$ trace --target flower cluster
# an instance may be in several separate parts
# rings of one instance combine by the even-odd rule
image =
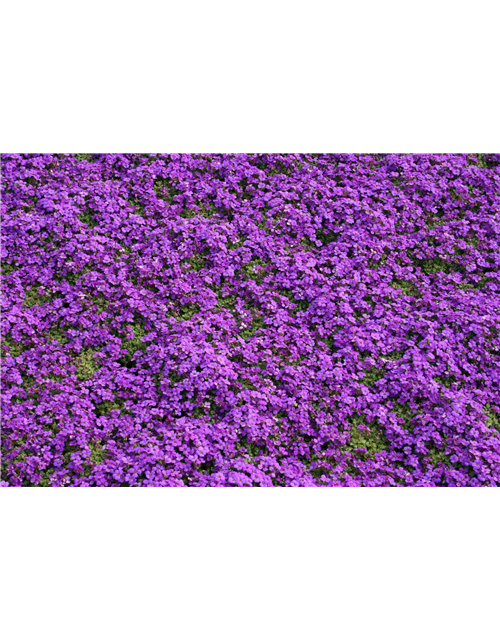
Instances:
[[[245,155],[34,154],[2,156],[2,354],[1,481],[8,486],[495,486],[500,483],[500,155],[333,155],[277,154]]]

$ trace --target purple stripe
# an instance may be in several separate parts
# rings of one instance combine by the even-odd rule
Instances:
[[[156,583],[158,587],[156,598],[156,611],[157,627],[155,640],[172,640],[176,639],[177,623],[177,541],[176,518],[177,500],[175,487],[157,487],[158,516],[156,556],[156,561],[158,569]]]
[[[289,633],[288,606],[288,590],[289,578],[288,555],[288,487],[268,487],[272,497],[273,513],[270,539],[271,555],[270,571],[271,577],[271,587],[270,591],[272,616],[270,640],[288,640]]]

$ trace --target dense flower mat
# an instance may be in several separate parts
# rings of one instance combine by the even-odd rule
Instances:
[[[2,485],[31,486],[164,486],[377,486],[497,486],[500,481],[500,246],[500,155],[2,155]]]

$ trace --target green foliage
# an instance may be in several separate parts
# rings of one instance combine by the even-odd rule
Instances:
[[[78,272],[74,271],[68,271],[64,277],[67,282],[73,286],[76,285],[79,280],[83,275],[92,271],[92,267],[86,265],[82,270]]]
[[[9,453],[19,448],[19,450],[16,456],[12,458],[10,463],[5,462],[5,455],[4,444],[2,441],[2,454],[1,477],[4,478],[7,472],[9,464],[20,462],[25,462],[27,454],[26,452],[27,446],[26,437],[22,437],[13,442],[10,443]]]
[[[396,401],[393,402],[394,407],[393,411],[396,415],[404,420],[404,427],[406,431],[413,432],[414,427],[411,421],[416,415],[410,408],[408,402],[404,403],[400,403]]]
[[[371,366],[369,370],[363,378],[362,383],[370,387],[374,386],[376,382],[384,377],[386,373],[384,369],[379,369],[375,366]]]
[[[316,246],[313,240],[312,240],[306,236],[304,237],[303,237],[299,243],[300,244],[309,248],[316,249]]]
[[[452,385],[457,382],[456,377],[452,375],[450,376],[436,376],[433,378],[434,380],[448,389],[451,388]]]
[[[192,410],[192,414],[193,418],[198,419],[207,414],[204,407],[202,406],[195,406]]]
[[[321,477],[323,475],[327,476],[331,473],[330,472],[326,467],[319,466],[310,470],[311,475],[312,477],[317,479]]]
[[[180,217],[184,218],[189,219],[197,217],[198,213],[195,211],[186,208],[179,213]]]
[[[204,268],[206,268],[206,259],[203,255],[198,254],[188,259],[188,264],[190,265],[191,269],[197,272]]]
[[[92,229],[94,228],[99,224],[95,217],[96,212],[92,211],[89,207],[86,207],[85,211],[81,213],[81,214],[77,216],[82,223],[87,225],[87,226]]]
[[[123,348],[127,351],[127,355],[120,358],[119,361],[123,366],[129,367],[133,365],[135,354],[139,351],[144,353],[147,349],[147,344],[141,340],[147,334],[144,328],[140,323],[136,322],[130,328],[133,334],[133,337],[122,342]]]
[[[51,300],[50,296],[42,295],[37,292],[36,288],[26,290],[25,299],[23,305],[24,308],[31,308],[34,306],[40,306],[47,302]]]
[[[311,303],[308,299],[298,299],[293,292],[287,289],[282,289],[278,292],[282,295],[286,297],[295,305],[294,309],[290,311],[291,315],[295,315],[298,311],[305,312],[310,307]]]
[[[429,221],[428,226],[430,230],[433,230],[439,226],[446,226],[449,222],[440,218],[433,218]]]
[[[127,199],[127,201],[135,207],[134,214],[137,215],[144,216],[144,208],[140,200],[136,197],[132,197]]]
[[[350,430],[350,441],[346,446],[346,451],[355,453],[357,457],[364,460],[369,459],[373,459],[376,453],[382,452],[388,448],[389,443],[382,429],[376,421],[371,422],[369,427],[359,428],[361,424],[365,421],[364,417],[356,414],[351,417],[352,426]]]
[[[131,255],[132,251],[130,248],[131,247],[124,242],[125,241],[119,240],[118,241],[118,242],[122,248],[123,248],[125,253],[127,256]]]
[[[60,344],[64,345],[71,341],[66,337],[66,333],[59,326],[55,325],[50,328],[46,334],[51,340],[54,340]]]
[[[76,372],[76,376],[79,381],[86,381],[92,378],[99,369],[100,368],[93,356],[98,350],[96,349],[82,349],[82,350],[79,356],[76,360],[77,371]]]
[[[253,280],[259,284],[262,284],[265,274],[265,270],[266,262],[261,259],[254,259],[242,265],[241,269],[247,278]]]
[[[170,386],[171,388],[175,386],[176,384],[182,380],[182,376],[180,375],[175,371],[171,371],[168,373],[168,377],[170,382]]]
[[[394,350],[384,355],[384,357],[389,360],[395,361],[396,360],[400,360],[403,356],[405,351],[401,350]]]
[[[20,269],[18,266],[6,263],[1,263],[0,268],[1,266],[0,271],[1,275],[9,275]]]
[[[213,474],[215,469],[215,462],[213,459],[204,462],[200,464],[198,468],[200,472],[204,474],[209,475]]]
[[[106,457],[106,452],[104,451],[100,442],[95,442],[91,447],[91,455],[90,459],[93,466],[99,465],[103,462]]]
[[[436,448],[435,445],[428,445],[428,456],[430,459],[433,466],[436,467],[443,465],[447,467],[451,467],[451,462],[449,456],[442,451]]]
[[[113,410],[121,410],[121,406],[118,403],[106,400],[100,403],[96,404],[95,408],[95,412],[97,416],[101,417],[109,414]]]
[[[240,336],[245,340],[246,340],[255,335],[257,331],[265,326],[262,316],[258,315],[253,315],[252,322],[250,326],[241,331]]]
[[[421,259],[413,258],[414,264],[420,268],[427,275],[443,272],[447,274],[459,272],[461,273],[465,271],[464,267],[456,261],[447,261],[440,257],[435,257],[433,258],[427,258]]]
[[[166,201],[172,205],[173,199],[176,195],[183,193],[175,187],[173,182],[169,179],[155,179],[153,188],[158,197]]]
[[[257,388],[255,385],[248,380],[244,378],[239,378],[239,382],[241,383],[243,389],[256,390]]]
[[[261,222],[258,222],[256,223],[257,227],[263,230],[265,230],[267,226],[268,218],[264,213],[261,213]]]
[[[247,440],[249,439],[245,436],[240,439],[237,448],[246,450],[248,455],[253,458],[257,456],[262,453],[262,447],[253,442]]]
[[[178,306],[175,312],[173,312],[173,316],[178,320],[188,320],[196,314],[200,312],[200,306],[196,303],[189,303],[182,305],[178,305]]]
[[[494,154],[487,154],[484,153],[480,154],[476,154],[478,166],[482,168],[495,168],[498,164],[494,157]]]
[[[500,417],[499,413],[492,408],[490,402],[483,407],[483,412],[487,415],[487,420],[486,422],[488,426],[495,429],[500,432]]]
[[[337,241],[340,235],[341,234],[336,232],[330,231],[316,230],[316,237],[322,244],[324,246]]]
[[[234,295],[231,295],[227,296],[219,297],[217,305],[218,308],[234,309],[234,305],[236,301],[236,296]]]
[[[54,473],[54,468],[50,467],[48,468],[42,472],[42,476],[40,482],[39,480],[38,486],[43,487],[48,487],[52,486],[50,480]]]
[[[267,171],[268,176],[280,175],[291,176],[293,171],[293,168],[285,165],[281,162],[277,161],[275,167],[270,170]]]
[[[240,248],[245,245],[244,244],[245,240],[239,240],[235,242],[228,242],[227,246],[229,250],[234,250]]]
[[[421,297],[420,291],[412,282],[402,279],[395,279],[391,284],[392,288],[399,289],[406,295],[416,297]]]
[[[1,350],[2,358],[8,355],[12,357],[16,357],[25,351],[32,347],[26,345],[21,342],[15,342],[10,334],[7,334],[2,341]]]

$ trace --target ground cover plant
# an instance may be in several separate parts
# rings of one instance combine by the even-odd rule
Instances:
[[[8,486],[495,486],[500,483],[500,155],[247,155],[33,154],[2,156],[1,483]]]

